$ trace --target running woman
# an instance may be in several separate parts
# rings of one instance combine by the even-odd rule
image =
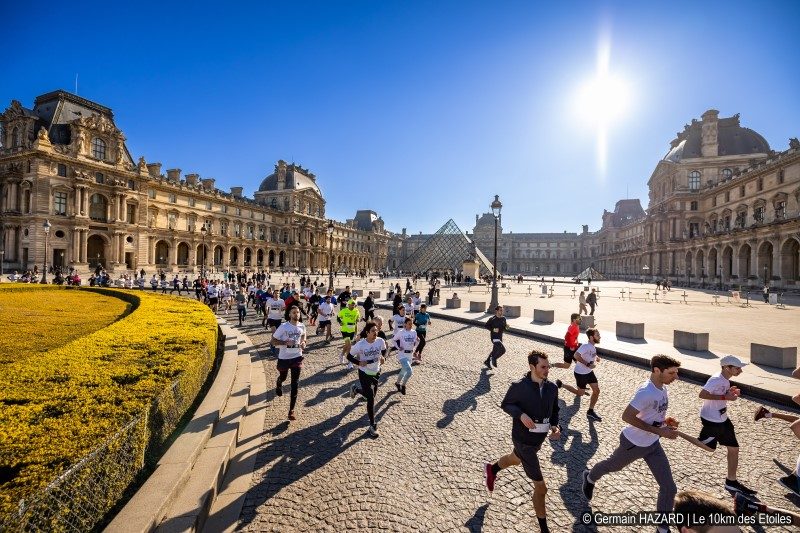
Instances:
[[[412,355],[420,342],[416,331],[412,329],[412,319],[406,316],[403,329],[399,332],[399,336],[397,340],[398,348],[398,352],[397,357],[401,367],[398,375],[398,379],[395,385],[398,391],[405,396],[406,392],[406,384],[413,374],[412,365]]]
[[[414,306],[412,296],[408,296],[406,299],[406,303],[403,304],[404,314],[405,316],[409,317],[413,317]],[[401,322],[401,326],[402,328],[402,324]]]
[[[422,353],[426,344],[427,326],[431,324],[431,317],[427,312],[427,308],[426,304],[420,304],[420,311],[414,316],[414,323],[419,340],[419,342],[414,355],[414,362],[418,364],[422,364]]]
[[[399,349],[398,341],[400,333],[404,326],[405,321],[405,317],[402,305],[397,305],[394,310],[393,315],[390,320],[392,332],[392,341],[389,350],[391,352]]]
[[[584,470],[582,490],[587,500],[591,500],[595,485],[604,475],[621,470],[638,459],[644,459],[651,471],[659,486],[656,508],[657,512],[668,513],[672,511],[677,488],[673,479],[669,461],[659,441],[660,437],[674,439],[679,436],[673,425],[665,424],[669,400],[667,385],[677,379],[680,362],[666,355],[656,355],[651,360],[651,378],[640,386],[630,403],[623,412],[622,420],[628,424],[620,435],[620,445],[609,458],[599,462],[590,470]],[[663,533],[669,530],[665,527],[659,527],[658,532]]]
[[[533,503],[540,529],[544,533],[549,533],[546,516],[545,497],[547,490],[539,462],[538,453],[546,437],[556,441],[562,436],[558,420],[559,411],[558,400],[558,388],[547,380],[550,366],[547,354],[534,350],[528,355],[529,371],[522,379],[512,384],[506,394],[501,404],[501,408],[512,417],[512,437],[513,451],[492,464],[486,463],[484,469],[487,489],[492,493],[498,472],[510,466],[522,464],[525,473],[534,483]]]
[[[375,396],[377,391],[381,366],[385,361],[384,355],[386,348],[386,342],[378,337],[378,326],[372,322],[368,322],[362,333],[365,337],[357,342],[350,350],[347,357],[351,364],[358,365],[360,386],[352,385],[350,394],[353,399],[358,393],[367,400],[367,411],[370,423],[369,432],[372,437],[378,437],[378,433],[374,410]]]
[[[360,318],[360,312],[356,307],[356,301],[351,299],[347,301],[347,306],[342,308],[337,315],[337,321],[340,325],[341,334],[344,340],[344,344],[340,353],[340,363],[343,363],[346,356],[350,351],[353,338],[354,339],[356,328]],[[352,368],[352,364],[348,364],[348,368]]]
[[[507,321],[503,314],[503,306],[499,305],[495,309],[495,315],[488,320],[485,326],[490,332],[490,339],[492,343],[492,351],[484,362],[487,369],[492,370],[492,365],[497,369],[497,361],[506,351],[502,341],[503,334],[508,328]]]
[[[240,287],[237,292],[235,299],[237,304],[237,308],[238,316],[239,326],[243,326],[243,321],[246,317],[246,297],[244,291],[242,287]]]
[[[288,420],[296,420],[294,411],[298,395],[299,379],[303,358],[303,351],[306,345],[306,334],[305,325],[299,321],[300,315],[300,309],[295,307],[291,309],[289,321],[279,326],[273,334],[271,340],[271,345],[279,348],[277,367],[279,373],[276,385],[276,396],[283,396],[282,385],[291,370],[291,385],[290,402]]]
[[[591,394],[589,408],[587,412],[587,418],[592,421],[601,422],[602,418],[594,411],[600,392],[598,382],[593,370],[600,359],[597,355],[595,345],[600,342],[600,334],[598,330],[592,329],[588,329],[586,333],[588,340],[587,344],[582,344],[575,352],[574,356],[576,363],[574,374],[579,395],[583,396],[586,391],[587,386],[591,388]]]
[[[748,496],[752,496],[758,493],[737,481],[737,474],[739,454],[739,446],[734,427],[727,414],[727,402],[738,400],[741,391],[736,387],[731,385],[730,379],[740,375],[747,363],[732,355],[727,355],[720,360],[721,371],[710,377],[699,394],[700,398],[704,400],[700,413],[702,428],[698,439],[714,450],[718,444],[727,447],[727,477],[724,483],[724,488],[732,493],[741,492]]]
[[[319,306],[319,324],[316,331],[318,335],[321,331],[325,333],[325,342],[328,343],[334,338],[331,332],[331,323],[334,312],[334,306],[331,302],[331,298],[328,294]]]

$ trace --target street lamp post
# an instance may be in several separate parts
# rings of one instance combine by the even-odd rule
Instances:
[[[493,278],[492,281],[492,293],[490,307],[490,312],[493,312],[495,308],[499,305],[498,298],[497,275],[497,263],[498,231],[498,225],[501,212],[502,204],[499,200],[499,195],[495,195],[495,199],[491,204],[492,213],[495,219],[494,244]]]
[[[207,231],[206,223],[204,222],[201,228],[202,241],[202,245],[203,251],[202,257],[201,278],[205,278],[206,254],[205,238]]]
[[[328,288],[331,289],[333,288],[333,264],[332,245],[332,241],[334,230],[334,226],[332,220],[330,220],[327,227],[327,231],[329,238],[329,283]]]
[[[719,265],[718,268],[719,287],[720,290],[722,290],[722,265]]]
[[[45,220],[43,226],[45,234],[44,264],[41,282],[43,284],[47,284],[46,274],[47,276],[47,262],[48,246],[48,242],[49,234],[51,226],[49,220]]]

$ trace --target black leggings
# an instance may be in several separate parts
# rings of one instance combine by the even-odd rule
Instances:
[[[378,386],[379,374],[374,375],[370,375],[362,371],[358,371],[361,388],[356,388],[356,392],[362,395],[367,400],[367,410],[371,425],[375,426],[374,404]]]
[[[365,310],[365,321],[369,321],[374,319],[374,308],[370,308],[369,310]]]
[[[299,380],[301,369],[300,367],[294,367],[287,369],[279,370],[279,375],[277,381],[277,387],[280,387],[286,379],[290,369],[291,372],[291,382],[290,405],[289,411],[293,411],[295,407],[298,394]]]
[[[421,356],[424,348],[426,344],[425,332],[419,332],[418,330],[417,335],[419,339],[419,343],[416,352]]]
[[[505,354],[506,350],[502,342],[493,342],[493,348],[490,357],[495,364],[498,359],[504,354]]]

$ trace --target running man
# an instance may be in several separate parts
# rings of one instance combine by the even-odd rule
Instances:
[[[593,370],[600,359],[597,355],[595,345],[600,342],[600,334],[598,330],[594,329],[589,329],[585,332],[589,341],[585,344],[580,345],[574,353],[574,357],[576,364],[574,372],[577,388],[580,393],[579,396],[583,396],[586,390],[587,386],[591,388],[591,394],[589,408],[587,412],[587,418],[592,421],[601,422],[602,418],[594,411],[600,392],[598,382]]]
[[[666,355],[656,355],[651,360],[651,378],[640,386],[630,403],[623,412],[622,420],[628,424],[622,431],[619,438],[620,445],[609,458],[599,462],[590,470],[584,470],[582,490],[587,500],[591,500],[595,485],[604,475],[621,470],[638,459],[644,459],[659,486],[656,508],[658,512],[667,513],[672,511],[677,488],[674,482],[669,461],[659,441],[660,437],[674,439],[679,436],[671,419],[668,424],[666,416],[669,402],[667,385],[677,379],[680,362]],[[659,526],[659,533],[667,532],[668,528]]]
[[[737,400],[740,395],[739,387],[732,386],[730,382],[731,377],[739,376],[747,364],[731,354],[720,359],[721,371],[710,377],[699,394],[700,398],[704,400],[700,413],[702,428],[698,439],[711,448],[715,450],[718,444],[727,447],[727,477],[724,483],[724,488],[733,493],[740,492],[748,496],[752,496],[758,493],[742,484],[737,480],[737,474],[739,455],[739,446],[734,427],[727,414],[727,402]]]
[[[281,324],[285,307],[285,301],[278,295],[276,290],[272,298],[269,298],[266,303],[267,311],[267,317],[266,328],[268,332],[273,328],[277,329]]]
[[[325,333],[325,342],[328,343],[334,338],[331,332],[331,322],[335,310],[330,295],[326,295],[323,301],[319,306],[319,323],[316,331],[318,335],[321,331]]]
[[[402,305],[396,305],[389,323],[392,330],[392,340],[390,344],[389,351],[391,352],[399,349],[398,342],[400,333],[404,326],[405,321],[405,317]]]
[[[397,358],[401,368],[395,385],[398,391],[405,396],[406,393],[406,384],[413,374],[412,365],[412,356],[416,349],[419,342],[418,333],[412,329],[412,318],[406,317],[404,323],[404,327],[399,333],[399,337],[397,338],[398,350]]]
[[[534,483],[533,504],[540,529],[543,533],[549,532],[546,519],[545,498],[547,490],[538,459],[538,452],[547,436],[552,440],[560,439],[561,431],[558,421],[559,410],[558,403],[558,388],[547,380],[550,367],[548,357],[545,353],[534,350],[528,355],[529,371],[522,379],[512,384],[506,394],[501,404],[501,408],[512,417],[512,437],[513,451],[492,464],[486,463],[484,469],[487,489],[492,493],[498,472],[510,466],[522,464],[525,473]]]
[[[369,432],[372,437],[378,437],[378,433],[374,410],[375,396],[377,392],[381,366],[385,361],[384,355],[386,348],[386,342],[377,336],[379,327],[373,322],[367,322],[362,334],[365,338],[358,341],[348,353],[347,359],[352,364],[358,365],[360,386],[352,385],[350,394],[353,399],[358,393],[367,400],[367,411],[370,423]]]
[[[565,369],[569,369],[574,361],[574,356],[575,352],[580,345],[578,342],[578,337],[580,332],[579,325],[581,321],[580,314],[574,312],[571,316],[571,322],[567,330],[565,337],[563,362],[556,362],[551,366]],[[580,397],[589,394],[586,390],[581,390],[570,385],[563,383],[559,378],[554,381],[559,388],[563,388]]]
[[[350,352],[352,342],[356,332],[356,328],[360,318],[360,312],[356,307],[356,301],[351,299],[347,301],[347,305],[340,310],[337,316],[337,321],[340,325],[341,334],[344,340],[344,344],[340,353],[340,363],[344,363],[344,359]],[[352,364],[348,364],[348,368],[352,368]]]
[[[288,420],[296,420],[294,412],[298,394],[299,379],[303,358],[303,351],[306,345],[306,334],[305,325],[299,321],[300,315],[300,309],[294,306],[290,312],[289,321],[279,326],[273,334],[270,342],[272,346],[279,348],[277,367],[279,373],[276,385],[276,396],[283,396],[282,385],[291,370],[291,385],[290,402]]]
[[[497,369],[497,360],[507,351],[502,343],[503,333],[508,329],[507,320],[503,315],[504,310],[502,305],[498,305],[495,309],[495,315],[488,320],[485,326],[490,332],[490,339],[492,343],[492,351],[484,362],[484,366],[491,371],[492,365]]]

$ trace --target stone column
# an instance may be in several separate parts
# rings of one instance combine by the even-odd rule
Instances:
[[[74,190],[73,207],[74,215],[78,216],[80,213],[81,194],[80,188],[76,187]]]
[[[177,238],[172,238],[170,242],[170,247],[168,263],[169,261],[169,267],[176,267],[178,263],[177,256]]]
[[[155,255],[155,236],[148,236],[148,255],[147,262],[151,265],[155,265],[157,261]]]
[[[783,271],[782,266],[782,257],[780,251],[779,244],[773,243],[773,248],[771,270],[772,270],[769,274],[769,276],[781,276]],[[783,283],[783,280],[780,281]]]
[[[86,187],[82,187],[81,202],[81,215],[86,216],[88,215],[88,201],[89,203],[88,188]]]
[[[125,247],[125,235],[122,233],[118,233],[118,262],[124,264],[125,264],[125,255],[124,251]]]
[[[758,264],[757,241],[751,240],[749,242],[751,251],[750,256],[750,270],[749,275],[753,276],[760,277],[760,273],[758,271],[759,266]]]

